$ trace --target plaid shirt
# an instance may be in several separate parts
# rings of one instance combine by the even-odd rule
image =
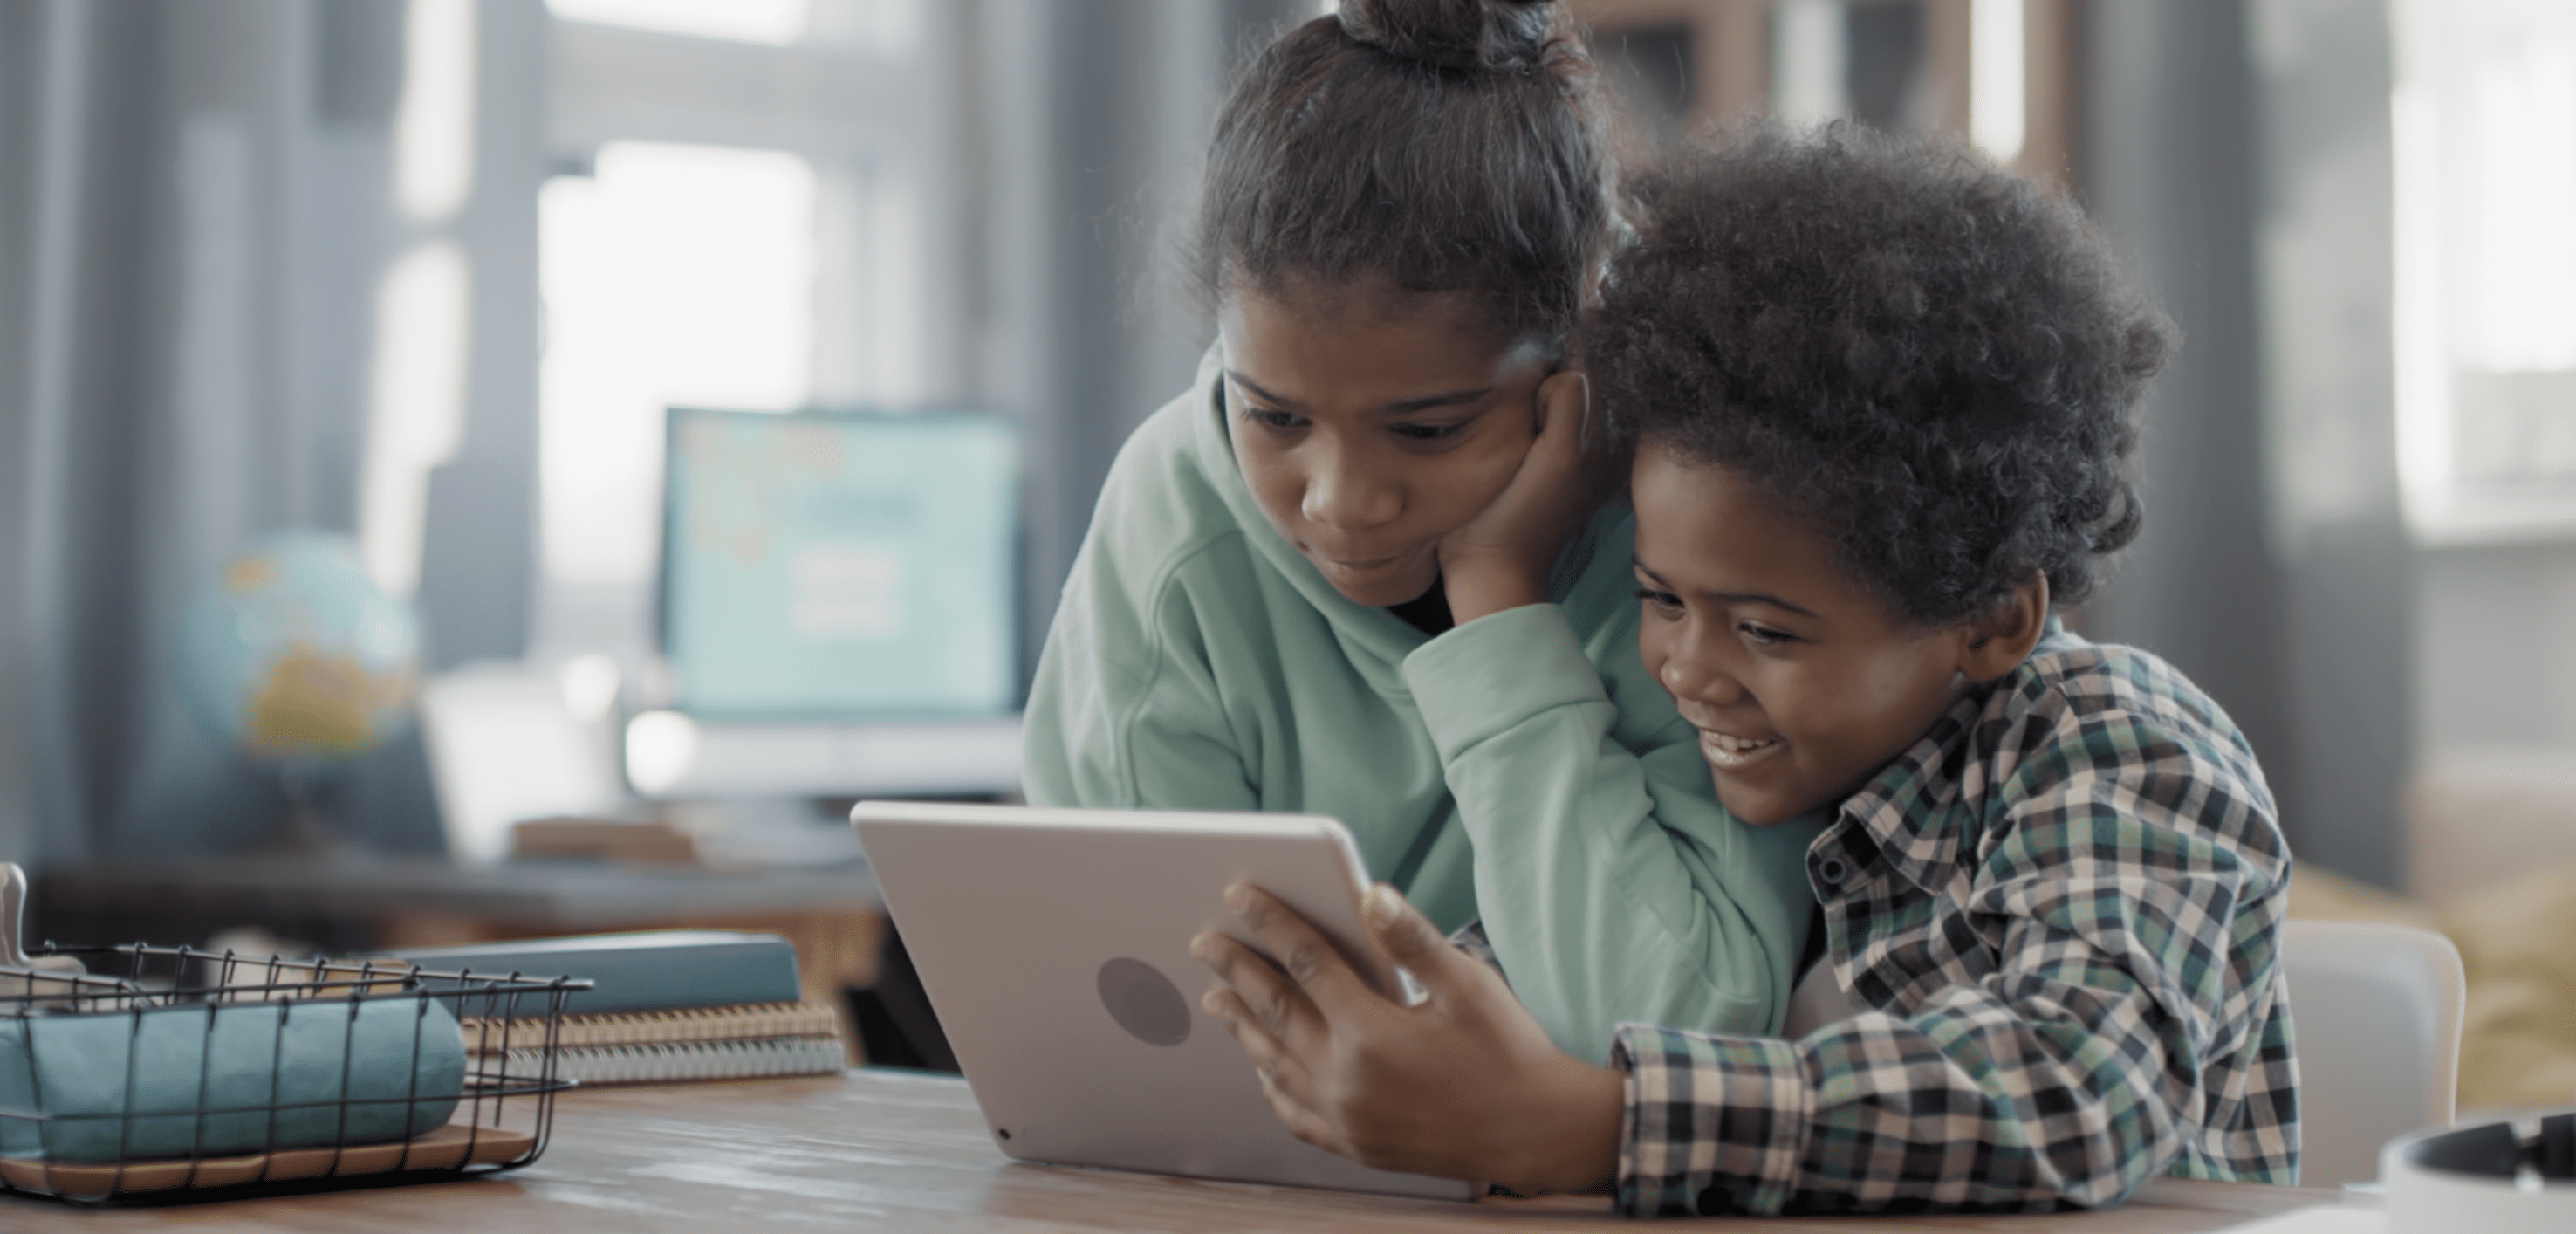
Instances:
[[[2015,672],[1963,701],[1852,797],[1808,851],[1808,869],[1828,930],[1823,962],[1869,1012],[1790,1042],[1633,1025],[1620,1029],[1611,1063],[1629,1072],[1617,1205],[1627,1215],[2057,1209],[2114,1204],[2152,1175],[2294,1183],[2298,1134],[2290,1024],[2276,955],[2290,862],[2267,787],[2247,742],[2214,703],[2153,654],[2052,632]]]

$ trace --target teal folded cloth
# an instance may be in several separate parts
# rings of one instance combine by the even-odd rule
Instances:
[[[400,1141],[444,1124],[459,1100],[465,1070],[461,1035],[454,1015],[435,999],[395,998],[180,1006],[116,1013],[0,1018],[0,1155],[75,1163],[234,1155],[278,1149]]]

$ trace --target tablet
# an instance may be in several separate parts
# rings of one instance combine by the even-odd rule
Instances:
[[[1375,987],[1395,998],[1400,979],[1363,940],[1358,905],[1368,883],[1357,848],[1338,822],[1321,816],[1057,809],[867,801],[851,817],[887,905],[999,1149],[1027,1161],[1454,1199],[1472,1199],[1475,1189],[1461,1181],[1375,1171],[1299,1141],[1272,1115],[1251,1065],[1223,1025],[1197,1005],[1217,978],[1187,954],[1190,938],[1210,925],[1250,944],[1255,941],[1220,899],[1230,882],[1249,879],[1313,922]]]

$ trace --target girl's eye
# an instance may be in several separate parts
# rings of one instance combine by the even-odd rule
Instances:
[[[1243,413],[1244,417],[1271,429],[1284,431],[1297,427],[1300,418],[1291,413],[1270,409],[1247,406]]]
[[[1676,611],[1681,608],[1680,598],[1672,593],[1650,588],[1638,588],[1634,594],[1648,605],[1659,610]]]
[[[1462,423],[1442,424],[1400,423],[1390,427],[1398,437],[1421,442],[1429,442],[1443,440],[1455,435],[1466,426]]]

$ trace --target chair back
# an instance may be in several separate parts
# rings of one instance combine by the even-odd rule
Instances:
[[[2290,920],[2284,924],[2283,955],[2299,1076],[2302,1185],[2325,1186],[2376,1179],[2382,1145],[2406,1132],[2453,1122],[2465,982],[2460,954],[2446,937],[2420,928],[2384,923]]]

